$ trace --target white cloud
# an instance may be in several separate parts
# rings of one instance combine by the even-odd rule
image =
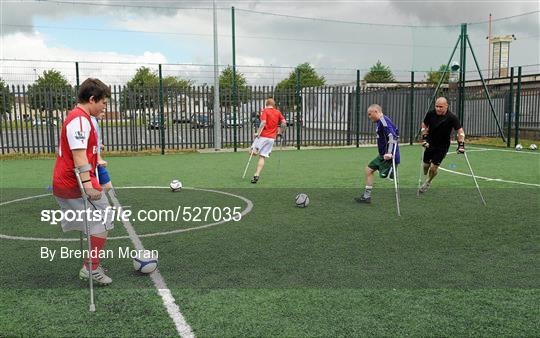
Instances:
[[[497,18],[539,9],[540,3],[532,1],[431,1],[427,2],[403,0],[361,1],[264,1],[218,1],[219,11],[219,62],[224,65],[232,63],[230,5],[236,5],[236,56],[238,65],[277,66],[293,66],[308,61],[333,83],[355,81],[355,69],[367,69],[379,60],[391,67],[400,79],[409,79],[408,69],[425,70],[433,69],[446,62],[459,33],[459,23],[485,20],[490,12]],[[162,10],[159,6],[186,7],[210,7],[211,1],[176,2],[155,0],[125,2],[121,4],[149,5],[149,8],[103,7],[102,3],[119,4],[114,1],[102,1],[93,6],[70,5],[62,6],[52,3],[12,3],[5,5],[2,17],[5,22],[31,25],[33,17],[60,18],[82,16],[98,16],[104,13],[115,18],[108,26],[127,30],[175,33],[152,35],[166,47],[178,46],[186,56],[182,61],[209,65],[205,67],[193,67],[178,73],[183,76],[194,76],[199,83],[210,83],[213,60],[212,27],[212,12],[208,9],[176,9]],[[51,48],[36,34],[29,34],[29,27],[5,26],[4,34],[13,30],[25,30],[27,39],[36,40],[27,47],[17,47],[20,41],[13,45],[3,42],[4,57],[14,54],[41,59],[62,59],[142,63],[179,62],[178,55],[166,55],[158,49],[139,55],[129,55],[120,50],[115,53],[73,50],[68,47]],[[512,59],[515,64],[540,63],[538,15],[493,24],[494,29],[502,34],[517,33],[518,40],[512,44]],[[288,75],[290,68],[254,68],[246,75],[251,84],[275,83]],[[487,47],[485,40],[487,24],[470,25],[469,33],[482,67],[486,67]],[[263,12],[305,17],[326,18],[330,20],[306,20],[283,16],[265,15],[244,11],[239,8]],[[391,25],[428,25],[456,25],[452,27],[415,28]],[[373,23],[369,24],[336,23],[331,20]],[[126,73],[136,66],[129,65]],[[110,69],[104,64],[101,69]]]
[[[3,48],[3,58],[9,60],[15,59],[20,61],[3,61],[0,76],[5,79],[8,83],[19,84],[32,83],[44,70],[55,69],[61,71],[74,85],[75,81],[75,61],[79,62],[80,78],[91,77],[97,77],[109,84],[125,83],[126,74],[133,74],[137,68],[144,64],[167,63],[166,57],[160,53],[150,52],[145,52],[141,55],[132,55],[113,52],[85,51],[72,49],[68,47],[48,47],[42,35],[38,33],[32,34],[20,33],[3,36],[2,45],[10,48]],[[39,62],[33,61],[28,62],[22,60],[40,60]]]

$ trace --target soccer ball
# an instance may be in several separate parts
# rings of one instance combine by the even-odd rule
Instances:
[[[133,259],[133,264],[135,271],[147,274],[152,272],[157,269],[158,261],[157,257],[155,257],[150,250],[139,251],[139,253]]]
[[[523,148],[521,144],[517,144],[515,147],[516,152],[517,151],[521,151]]]
[[[310,201],[308,196],[306,194],[302,193],[300,194],[298,194],[295,198],[295,202],[297,207],[304,208],[308,206]]]
[[[529,147],[530,150],[537,150],[538,148],[536,144],[531,144]]]
[[[172,192],[176,192],[181,190],[183,186],[182,184],[183,183],[178,180],[173,180],[170,184],[170,188]]]

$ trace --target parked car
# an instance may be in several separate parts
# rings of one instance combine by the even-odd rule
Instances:
[[[37,118],[32,122],[32,126],[34,127],[42,125],[47,125],[56,126],[57,124],[55,120],[53,119],[43,119]]]
[[[283,115],[285,119],[287,122],[287,126],[294,126],[295,124],[296,117],[296,113],[294,112],[284,112]]]
[[[234,127],[235,125],[234,117],[232,114],[224,116],[223,125],[226,127]],[[236,126],[241,127],[242,127],[247,123],[247,119],[245,117],[238,115],[236,117]]]
[[[158,116],[153,116],[155,117],[151,117],[148,124],[148,129],[151,130],[156,129],[160,129],[161,124],[160,117]],[[166,129],[165,121],[164,120],[163,129]]]
[[[191,121],[190,117],[185,112],[183,113],[178,113],[178,115],[173,115],[172,119],[172,123],[190,123]]]
[[[193,114],[190,118],[191,129],[192,128],[206,128],[210,126],[209,116],[205,114]]]

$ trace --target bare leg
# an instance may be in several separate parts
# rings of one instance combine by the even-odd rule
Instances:
[[[428,173],[428,171],[430,167],[430,163],[427,163],[423,162],[423,169],[424,175],[427,175]]]
[[[355,197],[354,200],[359,203],[371,203],[371,194],[373,186],[374,179],[374,175],[375,170],[371,169],[367,165],[364,170],[365,178],[365,190],[363,194],[359,197]]]
[[[439,166],[432,163],[430,167],[429,168],[428,175],[428,179],[426,182],[429,184],[431,184],[432,181],[436,175],[437,175]]]
[[[259,156],[259,158],[255,174],[255,176],[260,176],[260,174],[265,164],[265,157],[263,156]]]
[[[373,186],[374,178],[373,172],[375,171],[367,166],[365,168],[365,180],[366,186]]]

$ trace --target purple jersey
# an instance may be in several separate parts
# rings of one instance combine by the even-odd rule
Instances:
[[[384,154],[388,153],[392,154],[394,150],[394,147],[396,147],[395,152],[395,160],[396,164],[400,164],[400,157],[399,148],[398,144],[399,132],[397,128],[387,116],[383,115],[381,119],[377,122],[376,131],[378,136],[377,141],[379,155],[384,156]]]

